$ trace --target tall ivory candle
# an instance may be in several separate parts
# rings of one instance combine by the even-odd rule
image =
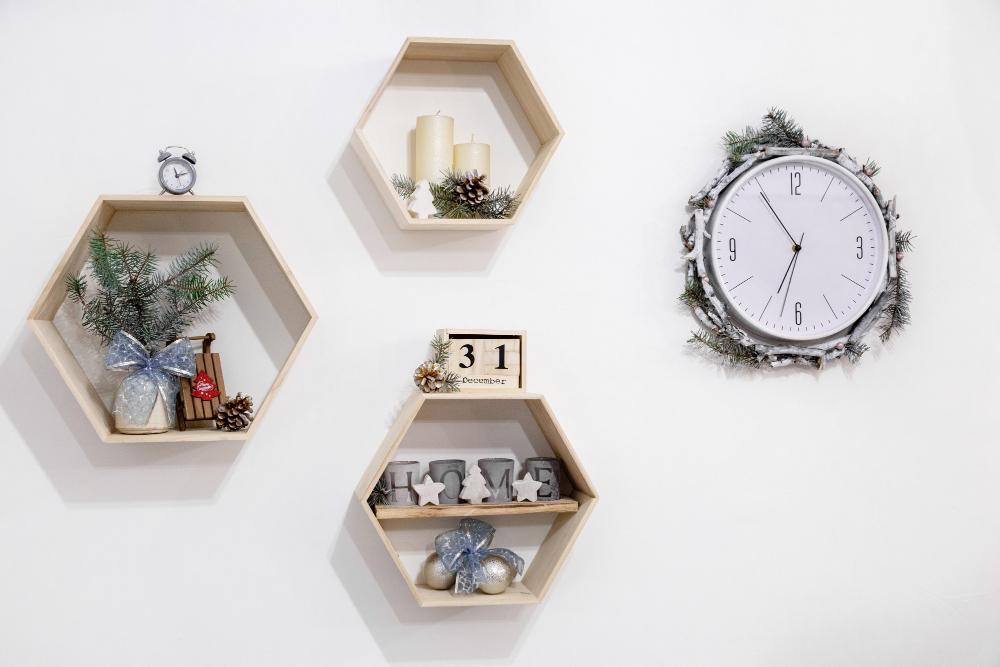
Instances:
[[[456,174],[462,174],[475,170],[481,175],[486,175],[485,184],[489,186],[490,164],[490,145],[485,143],[475,143],[473,134],[471,143],[454,144],[454,169]]]
[[[435,183],[440,183],[443,179],[443,173],[452,169],[454,138],[454,118],[437,114],[417,117],[416,124],[415,171],[413,177],[415,181],[424,180]]]

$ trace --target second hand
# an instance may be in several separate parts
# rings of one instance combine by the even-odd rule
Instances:
[[[799,253],[801,250],[801,244],[804,237],[804,232],[799,242],[796,245],[795,255],[791,267],[791,273],[789,277],[788,284],[780,313],[779,314],[779,318],[783,316],[783,311],[787,300],[795,270]]]

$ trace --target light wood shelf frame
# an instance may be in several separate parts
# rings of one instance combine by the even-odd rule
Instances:
[[[405,403],[355,490],[357,498],[414,596],[421,607],[452,607],[521,604],[537,604],[543,599],[599,499],[594,486],[544,396],[532,393],[426,393],[414,392]],[[490,513],[477,508],[486,508],[488,504],[439,506],[447,509],[430,509],[426,506],[393,508],[377,517],[367,504],[367,498],[403,440],[424,404],[429,401],[523,401],[556,457],[561,458],[574,487],[572,502],[576,504],[575,512],[570,503],[564,503],[565,510],[556,510],[556,518],[524,575],[500,595],[473,594],[456,596],[451,590],[440,591],[414,582],[388,537],[381,523],[399,518],[417,519],[447,516],[475,516]],[[556,503],[524,503],[497,504],[496,514],[524,514],[553,512]],[[402,510],[403,517],[392,516],[393,510]],[[449,508],[459,508],[456,514]]]
[[[498,40],[411,37],[406,40],[352,134],[350,142],[370,179],[393,219],[401,230],[498,230],[512,225],[517,221],[538,181],[564,135],[563,130],[513,41]],[[404,200],[399,197],[364,133],[365,126],[403,60],[475,62],[492,62],[496,63],[539,141],[540,146],[516,190],[521,199],[516,212],[511,218],[498,220],[454,219],[414,219],[406,209]]]
[[[316,313],[246,197],[220,196],[100,195],[26,319],[102,441],[109,443],[248,440],[258,427],[265,412],[318,318]],[[126,211],[162,211],[178,213],[244,213],[253,232],[257,234],[308,316],[308,320],[263,400],[255,405],[255,419],[247,430],[234,432],[190,425],[186,432],[174,428],[163,434],[133,435],[115,432],[113,417],[54,323],[55,316],[66,297],[65,278],[80,273],[88,258],[88,240],[92,230],[107,229],[116,213]]]

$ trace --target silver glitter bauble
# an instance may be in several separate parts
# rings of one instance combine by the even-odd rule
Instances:
[[[506,559],[498,555],[488,555],[482,559],[481,563],[485,571],[486,582],[480,585],[478,589],[484,593],[491,594],[500,594],[504,592],[516,575],[516,570],[510,565]]]
[[[425,583],[432,588],[439,590],[445,590],[451,588],[455,583],[456,575],[450,572],[438,554],[435,552],[428,557],[425,562],[423,568],[423,572]]]

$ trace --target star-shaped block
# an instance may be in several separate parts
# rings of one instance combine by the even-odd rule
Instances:
[[[428,503],[435,505],[439,505],[439,495],[445,488],[445,483],[434,482],[428,473],[424,478],[422,484],[414,484],[412,488],[419,494],[419,500],[418,504],[422,506]]]
[[[517,501],[526,500],[530,502],[537,502],[537,492],[543,484],[542,482],[533,480],[531,474],[527,473],[523,479],[512,482],[512,485],[517,495]]]

